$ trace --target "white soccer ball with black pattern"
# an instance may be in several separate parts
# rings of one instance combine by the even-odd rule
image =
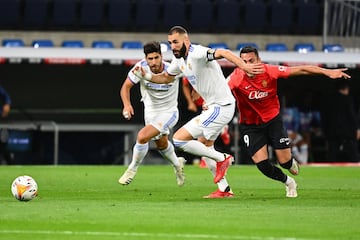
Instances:
[[[13,182],[11,186],[11,190],[13,195],[17,200],[22,201],[29,201],[33,199],[37,196],[38,192],[38,186],[35,180],[30,176],[23,175],[25,176],[20,176],[16,178]]]

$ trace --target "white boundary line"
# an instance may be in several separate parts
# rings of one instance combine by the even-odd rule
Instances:
[[[239,236],[221,235],[199,234],[179,234],[157,233],[151,233],[129,232],[106,232],[86,231],[80,232],[82,231],[62,231],[40,230],[0,230],[0,234],[24,234],[47,235],[72,235],[77,236],[75,235],[90,236],[103,236],[118,237],[122,236],[133,237],[144,237],[142,238],[152,237],[170,239],[176,238],[183,239],[224,239],[247,240],[314,240],[316,239],[304,238],[282,237],[267,237],[245,236]]]

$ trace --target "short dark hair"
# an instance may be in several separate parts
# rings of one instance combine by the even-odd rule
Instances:
[[[244,46],[240,51],[240,55],[244,53],[252,53],[252,52],[257,56],[255,57],[259,57],[258,51],[257,48],[256,48],[252,46]]]
[[[184,27],[180,26],[174,26],[169,30],[168,35],[172,35],[173,33],[186,34],[187,34],[187,31]]]
[[[157,53],[161,54],[162,52],[161,53],[161,48],[160,43],[156,41],[151,41],[153,42],[149,42],[145,44],[143,48],[145,56],[149,55],[148,54],[156,52]]]

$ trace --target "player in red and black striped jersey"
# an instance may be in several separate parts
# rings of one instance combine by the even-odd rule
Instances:
[[[252,75],[245,72],[237,67],[228,77],[228,83],[237,101],[237,107],[240,114],[240,133],[243,141],[253,161],[261,172],[269,178],[283,182],[286,185],[287,197],[297,197],[297,185],[294,179],[283,173],[280,168],[273,165],[269,160],[268,145],[271,145],[275,149],[275,153],[280,166],[290,171],[293,175],[297,175],[299,170],[297,162],[291,155],[290,140],[284,127],[280,113],[280,105],[277,93],[277,82],[278,78],[286,78],[293,76],[315,74],[321,74],[333,79],[340,78],[350,78],[350,76],[344,72],[347,68],[335,69],[328,69],[310,65],[294,66],[292,67],[264,64],[265,72],[257,75]],[[243,48],[240,52],[240,56],[247,64],[262,63],[256,48],[248,46]]]

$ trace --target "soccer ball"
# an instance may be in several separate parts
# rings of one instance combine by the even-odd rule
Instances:
[[[38,192],[38,187],[36,182],[32,177],[24,175],[25,176],[20,176],[16,178],[13,182],[11,186],[11,190],[13,195],[17,200],[22,201],[29,201],[36,197]]]

